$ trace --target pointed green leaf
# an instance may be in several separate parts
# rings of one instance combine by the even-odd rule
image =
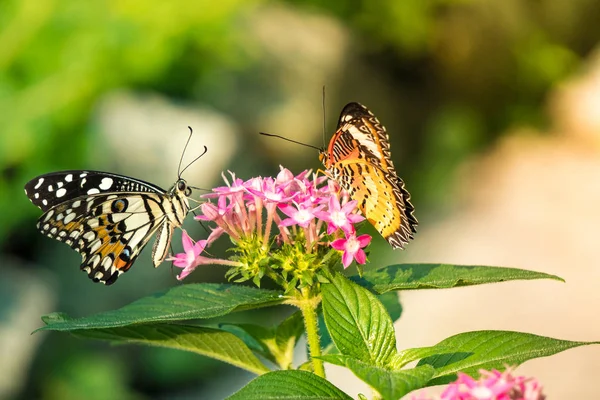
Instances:
[[[256,336],[268,336],[271,332],[270,328],[247,324],[236,324],[224,323],[219,325],[219,329],[229,332],[235,335],[239,338],[253,351],[268,359],[270,362],[276,363],[275,359],[271,355],[266,347],[261,341],[256,338]],[[259,335],[255,332],[248,332],[255,330],[262,330],[265,332]]]
[[[415,289],[425,289],[448,288],[516,280],[551,279],[564,282],[562,278],[557,276],[534,271],[512,268],[484,266],[475,266],[440,264],[398,264],[367,272],[361,277],[351,277],[354,281],[374,292],[381,294],[389,291]]]
[[[350,281],[341,274],[337,274],[330,284],[322,284],[322,305],[325,322],[333,341],[340,352],[376,366],[385,366],[392,355],[396,353],[396,341],[391,319],[384,306],[372,293],[360,286]]]
[[[245,344],[241,340],[231,333],[215,329],[193,326],[170,324],[153,324],[151,325],[136,325],[124,327],[71,331],[77,336],[111,341],[119,344],[134,343],[183,350],[193,352],[231,364],[257,374],[269,372],[268,368],[260,362]]]
[[[383,399],[392,400],[396,400],[413,391],[424,387],[434,374],[434,368],[428,365],[421,366],[414,368],[402,370],[390,370],[365,364],[359,360],[351,358],[347,360],[347,366],[356,376],[379,392]]]
[[[395,321],[399,319],[401,315],[403,310],[400,301],[398,292],[391,291],[377,296],[377,297],[382,303],[386,309],[392,320]]]
[[[390,361],[390,367],[393,369],[399,369],[411,362],[427,357],[434,355],[438,355],[442,353],[447,353],[452,352],[453,349],[449,348],[445,348],[439,344],[435,346],[407,349],[399,351]]]
[[[324,355],[317,357],[316,358],[320,359],[328,363],[335,365],[342,366],[346,367],[346,360],[352,357],[340,354],[327,354],[329,355]]]
[[[331,399],[342,400],[352,400],[350,397],[326,380],[310,372],[295,370],[289,370],[287,371],[275,371],[260,376],[256,378],[243,388],[228,398],[228,400],[327,400]]]
[[[203,283],[199,284],[186,284],[140,299],[121,308],[81,318],[70,318],[64,314],[60,314],[60,319],[54,313],[42,318],[47,325],[37,330],[53,330],[66,331],[80,329],[91,329],[115,327],[154,322],[181,321],[195,319],[202,319],[222,316],[232,312],[268,306],[282,302],[281,292],[230,284],[216,284]]]
[[[304,331],[303,321],[301,312],[296,312],[286,319],[279,325],[273,328],[266,328],[258,325],[248,324],[222,324],[220,327],[240,337],[249,347],[277,365],[282,369],[288,369],[293,361],[293,354],[297,341]]]
[[[506,331],[477,331],[458,334],[441,341],[437,346],[441,347],[438,355],[424,358],[417,365],[431,365],[436,369],[435,378],[428,384],[433,385],[447,383],[455,379],[456,373],[460,371],[477,378],[479,369],[489,370],[494,369],[503,370],[505,366],[517,366],[530,359],[549,356],[571,348],[593,344],[600,344],[600,342],[577,342],[562,340],[525,333]],[[447,352],[448,348],[454,349],[451,353]]]
[[[414,368],[402,370],[393,370],[369,365],[357,359],[348,356],[338,355],[329,355],[318,358],[330,363],[347,367],[360,379],[379,392],[383,399],[395,400],[414,390],[424,387],[427,383],[434,375],[435,371],[433,367],[429,365],[425,365]]]

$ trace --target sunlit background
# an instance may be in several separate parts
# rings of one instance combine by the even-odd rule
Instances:
[[[37,175],[63,169],[100,169],[137,177],[167,188],[174,182],[189,126],[195,131],[184,160],[192,160],[206,144],[209,152],[183,174],[191,185],[208,188],[220,183],[221,171],[232,170],[241,178],[276,175],[281,164],[296,172],[319,166],[316,150],[257,135],[261,130],[319,146],[332,136],[340,109],[351,100],[367,105],[388,129],[395,165],[412,195],[420,225],[416,238],[406,251],[394,251],[377,235],[371,248],[370,267],[402,262],[440,262],[520,267],[561,275],[568,282],[539,281],[403,294],[404,315],[396,325],[399,347],[428,346],[461,331],[488,329],[517,330],[571,340],[600,340],[600,234],[600,2],[589,0],[430,0],[274,1],[252,0],[191,1],[3,0],[0,9],[0,398],[33,399],[221,399],[245,384],[253,376],[213,360],[173,350],[128,346],[114,347],[57,333],[29,334],[42,324],[40,316],[57,310],[80,316],[120,307],[136,299],[179,284],[168,262],[154,270],[147,249],[131,270],[110,287],[92,283],[79,269],[79,256],[69,248],[36,232],[35,223],[41,213],[23,194],[23,184]],[[600,349],[589,347],[526,363],[519,371],[539,378],[551,399],[597,398]],[[343,368],[330,368],[328,376],[350,394],[371,393]],[[194,273],[188,281],[222,282],[224,270],[217,266]],[[191,220],[185,226],[197,239],[207,234]],[[265,321],[276,321],[280,315],[262,312]]]

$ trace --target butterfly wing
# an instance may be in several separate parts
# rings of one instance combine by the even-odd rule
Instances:
[[[68,244],[82,256],[81,269],[88,273],[88,277],[97,282],[112,284],[121,273],[128,270],[151,237],[160,227],[168,223],[163,204],[166,198],[165,192],[160,188],[145,182],[119,175],[93,171],[65,171],[40,176],[27,183],[24,189],[31,201],[46,212],[39,219],[37,226],[41,233]]]
[[[358,103],[350,103],[345,106],[340,115],[337,130],[329,145],[329,151],[332,156],[334,162],[349,158],[360,158],[390,174],[397,175],[391,157],[389,141],[389,137],[385,129],[374,115],[365,107]]]
[[[96,194],[118,192],[137,192],[166,193],[163,189],[144,181],[121,175],[97,171],[69,170],[41,175],[28,182],[25,186],[25,193],[34,205],[45,211],[60,203],[83,196],[91,196]]]
[[[365,107],[357,103],[350,103],[343,108],[338,124],[338,129],[331,140],[326,153],[322,156],[325,166],[331,174],[358,204],[365,218],[371,222],[393,248],[402,248],[412,237],[418,223],[413,213],[414,208],[410,201],[410,195],[395,170],[390,153],[389,138],[384,128],[373,114]]]
[[[379,168],[369,163],[360,160],[356,161],[338,163],[333,168],[333,174],[339,174],[338,182],[349,194],[352,199],[357,201],[359,208],[365,217],[390,244],[394,248],[403,248],[413,236],[417,222],[412,213],[414,208],[410,202],[410,196],[404,187],[403,180],[388,174]]]

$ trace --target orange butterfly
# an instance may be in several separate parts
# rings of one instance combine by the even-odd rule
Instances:
[[[394,248],[401,248],[413,238],[418,222],[413,214],[414,208],[410,201],[410,195],[404,186],[404,182],[398,176],[394,168],[390,154],[389,138],[385,129],[371,112],[359,103],[349,103],[343,109],[340,116],[337,129],[330,142],[327,150],[321,150],[319,158],[326,168],[329,175],[333,178],[349,193],[350,197],[358,202],[358,206],[365,217]]]

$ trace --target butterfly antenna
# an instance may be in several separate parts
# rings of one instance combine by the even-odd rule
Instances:
[[[194,190],[198,190],[208,192],[212,191],[210,190],[212,189],[207,189],[203,188],[190,185],[188,185],[188,187]]]
[[[265,136],[279,138],[293,143],[308,147],[321,151],[321,150],[322,149],[312,145],[297,141],[278,135],[266,133],[264,132],[260,132],[258,133]]]
[[[187,168],[188,168],[199,159],[207,152],[207,146],[202,146],[204,147],[204,151],[198,156],[194,159],[188,164],[183,169],[179,174],[180,177]]]
[[[193,132],[192,128],[189,125],[188,128],[190,131],[188,138],[185,145],[181,156],[180,159],[178,167],[178,179],[181,178],[182,171],[181,170],[182,161],[184,157],[186,150],[191,139]]]
[[[322,101],[323,121],[323,146],[325,145],[326,125],[326,116],[325,89],[325,85],[323,85],[322,90]]]

